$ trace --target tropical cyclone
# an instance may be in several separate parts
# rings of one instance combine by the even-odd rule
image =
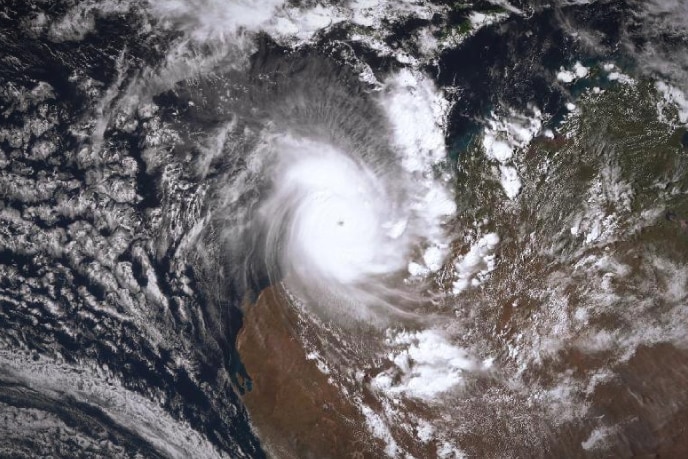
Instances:
[[[668,1],[455,2],[222,0],[88,1],[41,2],[6,0],[0,8],[3,65],[0,69],[0,370],[0,456],[56,455],[259,457],[279,444],[297,458],[318,451],[334,456],[350,449],[394,457],[504,456],[657,453],[680,456],[688,409],[684,387],[688,372],[686,316],[686,169],[686,36],[685,3]],[[326,425],[337,425],[339,442],[328,442]]]
[[[328,314],[331,319],[346,316],[346,320],[376,317],[384,322],[390,312],[409,313],[408,308],[419,303],[418,289],[424,276],[441,269],[451,241],[446,225],[456,209],[450,187],[451,175],[447,166],[442,127],[449,106],[442,93],[422,73],[405,69],[387,77],[379,92],[352,75],[350,69],[318,54],[280,56],[280,49],[267,50],[265,59],[255,63],[247,77],[261,79],[246,95],[236,89],[240,84],[227,83],[234,100],[217,104],[217,111],[230,111],[234,115],[226,128],[234,143],[223,144],[217,159],[246,162],[247,168],[221,170],[224,178],[214,181],[213,224],[205,242],[228,254],[228,270],[241,289],[261,290],[255,279],[267,279],[271,283],[281,281],[302,304]],[[204,89],[189,88],[187,96],[195,106],[208,97]],[[416,287],[403,281],[412,279],[418,280]],[[246,75],[231,75],[241,81]]]
[[[350,284],[361,281],[370,276],[393,273],[405,267],[404,259],[409,250],[403,238],[407,221],[403,215],[395,215],[394,210],[400,207],[374,172],[329,145],[310,141],[284,138],[275,140],[279,155],[277,169],[273,174],[273,188],[268,199],[261,205],[260,218],[268,228],[267,244],[271,247],[270,251],[281,251],[277,258],[288,276],[298,276],[305,282]]]
[[[266,246],[255,251],[264,254],[273,280],[282,280],[295,294],[314,303],[327,305],[331,302],[349,306],[344,313],[350,318],[370,316],[374,310],[381,314],[403,309],[404,298],[413,302],[415,294],[399,282],[409,276],[409,264],[415,257],[427,272],[440,268],[448,243],[442,225],[455,208],[443,181],[431,175],[430,166],[444,159],[443,150],[424,152],[406,138],[390,149],[392,155],[374,151],[364,154],[356,150],[346,151],[325,140],[317,140],[285,134],[272,134],[265,137],[255,154],[267,159],[264,174],[270,180],[264,200],[259,204],[255,219],[265,239],[257,242]],[[434,119],[423,119],[411,111],[417,106],[399,106],[389,121],[402,119],[411,124],[424,123],[430,133],[439,128]],[[410,90],[405,86],[390,87],[393,97]],[[378,134],[394,140],[394,130],[388,134],[383,131]],[[362,117],[357,130],[366,130]]]

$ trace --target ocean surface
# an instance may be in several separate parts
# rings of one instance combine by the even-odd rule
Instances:
[[[680,390],[688,374],[688,200],[688,5],[680,1],[444,2],[351,1],[345,2],[179,0],[7,1],[0,6],[0,457],[382,457],[592,457],[655,454],[679,455],[687,450],[688,397]]]

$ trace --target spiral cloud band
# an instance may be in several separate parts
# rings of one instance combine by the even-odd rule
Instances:
[[[410,74],[404,74],[390,83],[383,108],[389,112],[389,119],[406,125],[391,125],[385,134],[394,153],[391,158],[381,154],[364,154],[328,139],[289,131],[277,132],[263,138],[262,157],[272,158],[266,167],[269,183],[257,211],[257,219],[264,237],[266,264],[288,289],[308,302],[327,307],[345,304],[359,316],[384,305],[401,311],[405,300],[412,300],[414,294],[403,280],[439,270],[448,246],[442,226],[455,209],[444,179],[433,171],[433,166],[445,158],[443,139],[435,135],[439,130],[431,104],[435,94]]]
[[[268,56],[254,67],[250,79],[266,86],[246,93],[241,84],[227,86],[236,99],[232,107],[236,116],[217,135],[218,152],[201,165],[205,171],[213,161],[229,161],[228,174],[217,178],[218,188],[214,194],[216,210],[207,238],[222,245],[217,254],[226,268],[227,290],[243,299],[243,291],[253,295],[269,285],[280,284],[300,306],[325,313],[328,318],[343,318],[342,312],[354,320],[378,318],[385,322],[396,313],[414,315],[415,308],[429,297],[425,280],[442,268],[450,248],[448,221],[457,211],[450,184],[454,177],[448,167],[442,123],[449,108],[446,98],[423,73],[407,70],[389,74],[375,87],[359,80],[325,58],[314,56],[296,66],[289,56]]]
[[[332,146],[306,139],[287,138],[279,139],[280,169],[275,173],[273,193],[262,208],[268,229],[268,243],[279,252],[279,263],[286,276],[297,276],[305,282],[334,282],[341,285],[360,282],[369,276],[392,273],[404,268],[405,257],[409,250],[408,241],[403,232],[407,217],[395,209],[394,200],[379,177],[371,170]],[[279,226],[273,222],[276,215]],[[276,247],[279,240],[282,246]]]

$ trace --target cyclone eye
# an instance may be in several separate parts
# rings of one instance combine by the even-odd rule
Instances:
[[[272,193],[262,207],[267,219],[277,216],[283,220],[280,226],[267,225],[274,232],[268,234],[268,242],[282,240],[277,262],[288,280],[301,284],[318,283],[344,285],[368,280],[375,276],[405,269],[405,255],[409,252],[408,241],[403,237],[391,238],[388,228],[401,217],[389,209],[404,207],[394,202],[400,198],[388,192],[384,177],[377,175],[366,165],[342,149],[303,138],[282,137],[276,141],[275,150],[279,158],[279,166],[274,170]],[[277,228],[287,229],[283,234],[277,234]]]

